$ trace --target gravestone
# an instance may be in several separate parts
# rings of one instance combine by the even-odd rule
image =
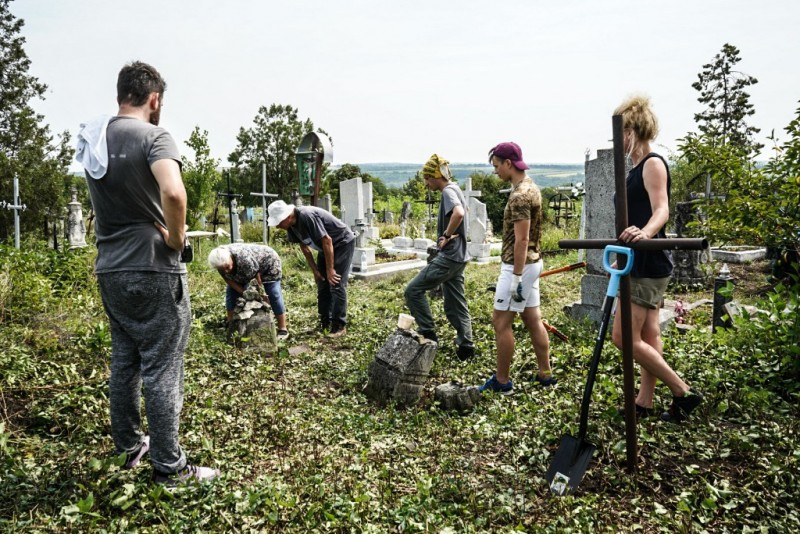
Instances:
[[[584,203],[586,207],[585,216],[586,239],[607,239],[615,237],[615,208],[613,199],[614,191],[614,155],[612,149],[598,149],[596,159],[585,161],[585,192]],[[603,250],[589,249],[586,254],[587,268],[581,280],[581,300],[567,307],[566,311],[571,317],[580,319],[586,317],[598,324],[602,317],[602,308],[608,283],[608,279],[603,268]]]
[[[704,284],[708,277],[701,268],[701,265],[709,263],[710,257],[709,250],[673,250],[672,255],[674,264],[673,281],[682,284]],[[677,203],[674,216],[674,226],[677,237],[686,237],[687,224],[702,217],[699,209],[702,201],[696,201],[681,202]]]
[[[247,289],[237,301],[229,327],[229,331],[235,338],[238,345],[248,352],[273,353],[277,352],[277,342],[275,325],[272,318],[272,314],[270,306],[262,301],[261,296],[256,288]]]
[[[470,176],[465,179],[465,186],[463,191],[466,204],[464,208],[466,212],[464,224],[465,224],[465,233],[468,237],[470,234],[470,229],[469,225],[474,217],[471,213],[472,209],[472,205],[471,200],[481,197],[482,193],[480,190],[472,190],[472,177]]]
[[[401,223],[409,220],[411,215],[412,211],[411,203],[408,201],[404,201],[401,210],[400,219]]]
[[[342,221],[351,229],[355,227],[356,221],[363,219],[364,209],[364,190],[361,177],[351,179],[340,182],[339,186],[340,190],[340,205],[342,216]]]
[[[457,411],[461,413],[465,413],[471,411],[480,400],[481,396],[478,386],[465,386],[458,382],[450,382],[436,387],[434,391],[434,400],[439,403],[440,408],[444,410]]]
[[[398,249],[412,249],[414,245],[414,240],[411,238],[406,236],[406,229],[407,223],[404,219],[400,223],[400,229],[401,235],[393,238],[392,241],[394,247]]]
[[[368,370],[369,379],[363,391],[369,398],[381,404],[392,402],[405,406],[416,403],[421,395],[436,354],[437,344],[419,336],[416,332],[399,328],[392,333],[376,355]]]
[[[332,200],[330,194],[326,194],[317,200],[317,207],[318,207],[332,213]]]
[[[425,223],[422,223],[419,228],[419,235],[421,236],[413,240],[415,250],[416,249],[428,253],[428,249],[436,244],[436,242],[430,239],[426,238],[426,234],[427,228]]]
[[[484,261],[491,256],[491,246],[487,241],[487,233],[489,221],[486,205],[472,196],[468,201],[469,206],[468,217],[469,221],[467,235],[468,241],[467,250],[472,259],[478,261]]]
[[[86,233],[86,229],[83,218],[81,204],[77,199],[77,191],[74,187],[71,191],[72,196],[71,201],[68,205],[68,212],[66,234],[67,242],[69,249],[87,247],[85,239]]]
[[[356,246],[353,257],[352,264],[355,271],[364,272],[365,267],[375,263],[375,248],[369,246],[371,234],[365,213],[365,193],[368,193],[371,200],[372,183],[368,183],[369,187],[365,188],[360,176],[352,179],[340,182],[340,202],[342,221],[356,233]]]
[[[380,233],[378,228],[374,226],[373,195],[373,184],[370,182],[362,182],[363,198],[363,214],[360,218],[364,220],[366,224],[365,233],[368,240],[372,240],[379,239]]]

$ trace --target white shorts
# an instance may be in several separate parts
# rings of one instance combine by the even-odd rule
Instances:
[[[521,280],[523,288],[530,288],[527,294],[523,291],[523,297],[527,297],[525,301],[519,302],[514,301],[511,297],[511,286],[513,275],[513,265],[502,263],[499,277],[497,281],[494,302],[494,310],[503,311],[523,312],[525,308],[536,307],[540,306],[539,277],[543,269],[543,262],[540,258],[538,262],[530,264],[526,264],[523,269]]]

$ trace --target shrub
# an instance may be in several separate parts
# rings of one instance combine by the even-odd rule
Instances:
[[[400,235],[400,229],[399,225],[395,224],[386,224],[380,226],[380,239],[391,239]]]

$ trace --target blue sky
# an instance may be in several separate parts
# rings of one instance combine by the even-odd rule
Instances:
[[[741,50],[740,70],[760,80],[750,91],[756,113],[749,122],[762,130],[762,137],[789,124],[799,104],[800,2],[795,0],[601,1],[508,0],[502,3],[470,0],[227,1],[174,0],[123,2],[116,0],[15,0],[10,11],[27,22],[23,30],[32,73],[49,86],[46,100],[34,103],[54,131],[77,133],[79,123],[100,113],[115,114],[115,80],[121,65],[136,58],[156,65],[169,84],[161,124],[172,132],[183,151],[191,158],[191,150],[183,144],[195,125],[208,130],[213,155],[225,162],[240,127],[249,127],[260,105],[289,104],[331,134],[334,144],[334,164],[369,162],[424,162],[433,151],[454,162],[482,162],[492,145],[509,139],[520,143],[529,162],[582,162],[586,151],[610,146],[612,111],[625,96],[638,91],[650,95],[660,119],[662,152],[676,149],[676,139],[695,129],[692,115],[702,110],[692,85],[700,71],[728,41]]]

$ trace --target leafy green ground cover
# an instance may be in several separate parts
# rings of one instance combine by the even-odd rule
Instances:
[[[517,324],[518,353],[512,371],[519,393],[512,397],[488,397],[472,413],[462,416],[440,411],[431,399],[434,385],[451,380],[477,384],[492,372],[494,359],[490,285],[495,281],[497,265],[469,266],[466,277],[479,357],[461,364],[447,341],[438,355],[423,400],[414,408],[377,407],[361,394],[369,364],[403,308],[402,290],[410,274],[372,283],[352,282],[350,292],[350,324],[346,338],[329,341],[315,332],[315,289],[298,251],[277,246],[284,259],[284,284],[292,336],[276,355],[242,353],[225,342],[222,281],[199,260],[189,266],[194,325],[186,358],[186,394],[180,435],[192,461],[221,468],[225,477],[204,487],[170,493],[149,483],[149,467],[121,471],[109,435],[107,388],[110,336],[91,268],[92,249],[62,255],[31,244],[26,252],[2,247],[0,266],[0,530],[16,532],[85,531],[203,531],[480,532],[491,531],[796,532],[800,527],[798,480],[800,449],[796,376],[789,372],[798,357],[778,342],[758,340],[757,330],[712,336],[703,331],[665,334],[665,353],[678,372],[706,394],[706,401],[689,423],[674,426],[650,420],[640,423],[638,472],[625,471],[624,425],[616,410],[622,404],[620,354],[607,342],[591,410],[589,438],[600,446],[576,496],[551,497],[543,477],[562,434],[576,432],[580,397],[594,341],[594,329],[567,319],[560,309],[578,297],[581,272],[564,273],[542,280],[544,317],[570,337],[570,344],[552,338],[552,360],[560,383],[549,390],[531,385],[536,366],[530,344]],[[443,341],[451,336],[439,301],[433,302]],[[548,268],[576,261],[572,253],[546,257]],[[668,391],[660,386],[658,408],[668,405]]]

